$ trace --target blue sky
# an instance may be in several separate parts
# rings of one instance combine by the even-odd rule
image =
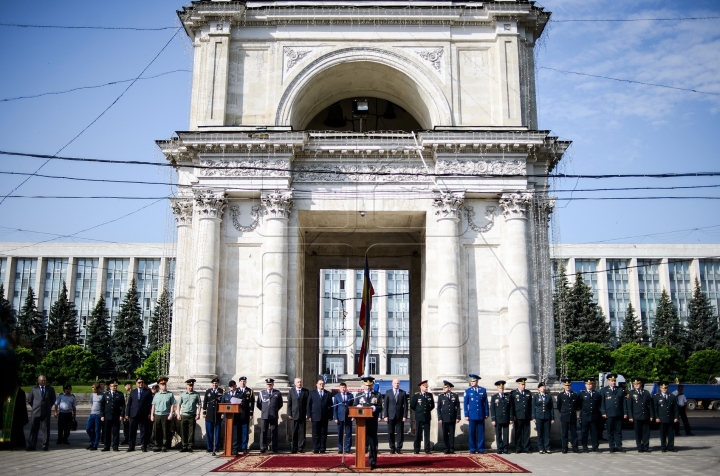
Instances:
[[[575,175],[720,171],[720,19],[676,22],[552,22],[537,52],[539,126],[574,144],[558,170]],[[1,54],[0,99],[44,93],[135,78],[173,36],[175,30],[149,31],[65,30],[0,27],[0,40],[6,45]],[[157,78],[139,81],[101,118],[63,151],[61,155],[109,159],[165,162],[154,142],[187,128],[190,81],[190,70],[192,49],[184,32],[178,34],[143,76],[172,72]],[[161,242],[173,239],[174,225],[166,200],[76,200],[9,198],[0,205],[0,241],[42,241],[69,234],[60,241],[91,239],[122,242]],[[561,242],[716,243],[720,241],[720,200],[559,201],[555,210]],[[129,83],[38,98],[0,102],[0,150],[55,154],[117,98]],[[113,3],[92,1],[57,2],[29,0],[4,5],[0,23],[153,27],[179,26],[175,12],[181,2],[161,0]],[[547,0],[541,3],[558,19],[663,18],[720,16],[720,1],[641,1]],[[32,177],[15,195],[102,195],[160,197],[170,194],[169,185],[106,184]],[[118,166],[50,161],[40,174],[167,183],[172,178],[167,168]],[[621,187],[716,185],[720,178],[664,179],[561,180],[557,185],[560,190]],[[560,198],[650,196],[720,196],[720,187],[691,190],[578,192],[557,194]],[[33,172],[42,163],[41,159],[0,156],[0,171]],[[543,67],[717,93],[709,95],[561,73]],[[4,196],[26,177],[0,174],[0,191]]]

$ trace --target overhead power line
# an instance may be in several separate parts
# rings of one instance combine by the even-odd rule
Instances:
[[[117,27],[95,26],[75,26],[53,25],[38,25],[28,24],[6,23],[0,23],[0,26],[5,27],[30,28],[47,29],[69,29],[92,30],[117,30],[140,31],[157,31],[170,30],[178,27],[177,26],[159,27],[146,28],[140,27]]]
[[[560,20],[551,19],[551,22],[559,23],[582,22],[641,22],[664,21],[685,21],[708,20],[720,19],[720,16],[706,16],[704,17],[688,17],[666,18],[648,18],[626,19],[558,19]]]

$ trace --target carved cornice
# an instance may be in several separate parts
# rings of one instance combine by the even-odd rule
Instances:
[[[284,47],[285,67],[285,72],[289,71],[300,61],[306,56],[312,52],[312,49],[306,48],[288,47]]]
[[[177,226],[192,226],[193,198],[178,198],[170,198],[171,208],[175,216]]]
[[[228,202],[226,192],[222,190],[214,190],[204,189],[202,190],[194,190],[195,200],[195,208],[200,218],[204,218],[221,219]]]
[[[281,191],[275,190],[274,192],[264,193],[261,198],[261,202],[264,212],[264,216],[267,218],[280,218],[289,219],[291,210],[294,204],[292,198],[292,190]]]
[[[553,213],[556,200],[556,197],[549,197],[545,196],[543,197],[538,197],[538,200],[536,202],[536,212],[539,217],[544,220],[547,220],[552,213]]]
[[[500,200],[500,205],[502,208],[502,213],[506,220],[515,219],[527,219],[526,215],[528,207],[531,203],[534,195],[530,192],[518,192],[516,193],[507,193],[503,194]]]
[[[492,175],[526,175],[526,160],[477,160],[439,159],[436,164],[435,171],[439,174],[469,174]]]
[[[477,226],[474,222],[475,212],[473,207],[469,205],[465,205],[464,208],[469,227],[474,231],[478,233],[485,233],[491,230],[494,225],[496,206],[487,206],[486,209],[485,218],[489,221],[486,225],[482,227]]]
[[[433,206],[437,208],[435,214],[438,218],[438,220],[445,219],[459,219],[464,203],[464,192],[453,192],[437,191],[433,201]]]
[[[251,209],[251,216],[254,221],[250,225],[246,226],[240,225],[238,218],[241,214],[239,206],[235,205],[229,208],[230,213],[232,217],[232,222],[234,227],[239,231],[244,233],[254,231],[258,225],[259,221],[259,216],[260,206],[253,206]]]
[[[290,177],[290,160],[238,159],[240,160],[205,160],[201,161],[201,165],[208,168],[201,169],[200,175],[207,177]]]
[[[424,175],[426,171],[422,165],[365,165],[361,164],[333,165],[302,164],[295,167],[293,173],[293,182],[392,182],[431,182],[430,178]]]
[[[420,57],[431,64],[434,69],[438,72],[441,72],[442,68],[442,60],[444,52],[444,47],[439,47],[437,48],[431,48],[415,49],[415,53]]]

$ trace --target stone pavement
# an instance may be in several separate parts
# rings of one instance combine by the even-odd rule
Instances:
[[[554,454],[503,455],[509,460],[538,475],[583,474],[612,471],[636,475],[679,475],[718,474],[720,466],[720,416],[715,411],[703,416],[694,416],[690,419],[694,436],[689,437],[681,436],[676,438],[677,453],[660,453],[659,448],[659,435],[657,431],[651,432],[651,447],[656,449],[650,454],[639,454],[634,449],[634,438],[631,430],[624,430],[624,447],[629,451],[624,454],[611,454],[607,452],[607,442],[601,443],[602,454],[562,454],[554,448]],[[185,475],[204,475],[227,461],[198,450],[190,454],[171,451],[166,453],[140,452],[127,453],[122,446],[120,452],[94,452],[86,451],[87,438],[83,431],[72,432],[70,446],[59,446],[54,444],[56,433],[54,424],[51,431],[51,443],[49,452],[0,451],[0,475],[74,475],[125,474],[134,476],[162,474]],[[308,476],[312,473],[292,473],[301,476]],[[261,476],[267,476],[271,473],[252,473]],[[290,473],[275,473],[275,475],[290,476]],[[382,450],[378,459],[382,465]]]

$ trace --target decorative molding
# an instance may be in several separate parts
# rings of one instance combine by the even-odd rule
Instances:
[[[290,177],[290,160],[277,160],[249,159],[247,160],[204,160],[200,162],[203,167],[213,167],[200,170],[200,175],[207,177],[215,176],[218,177]]]
[[[200,218],[208,218],[221,219],[228,202],[227,201],[227,193],[223,190],[215,190],[203,189],[201,190],[194,190],[196,209]]]
[[[473,207],[469,205],[465,205],[464,208],[469,227],[474,231],[478,233],[485,233],[489,231],[493,228],[495,216],[496,208],[495,206],[487,206],[486,209],[485,218],[489,221],[486,225],[482,227],[477,226],[474,222],[475,212]]]
[[[444,47],[435,48],[415,49],[415,53],[420,57],[431,64],[434,69],[439,73],[442,71],[442,67],[443,63],[442,59],[444,54]]]
[[[527,207],[531,204],[533,197],[533,193],[529,192],[518,192],[516,193],[504,193],[499,202],[503,210],[502,213],[506,220],[515,219],[526,219]]]
[[[239,231],[244,233],[251,232],[255,230],[259,223],[259,216],[260,206],[253,206],[251,210],[251,215],[254,221],[248,226],[243,226],[239,224],[238,218],[241,214],[239,206],[235,205],[228,208],[232,217],[232,222],[234,227]]]
[[[263,194],[261,198],[262,206],[264,210],[264,214],[266,218],[280,218],[289,219],[291,210],[294,204],[292,198],[292,190],[283,191],[275,190],[276,191]]]
[[[192,226],[193,201],[192,198],[183,198],[179,197],[170,199],[172,212],[176,215],[175,218],[177,226]]]
[[[289,71],[299,62],[306,56],[312,52],[312,49],[299,49],[295,47],[287,47],[287,46],[283,48],[285,60],[285,72]]]
[[[431,182],[430,178],[424,175],[426,171],[423,166],[379,165],[363,165],[359,164],[337,165],[326,165],[304,164],[295,167],[293,171],[293,182],[419,182]]]
[[[553,213],[556,200],[556,197],[549,197],[545,195],[541,197],[537,197],[536,204],[536,212],[539,218],[544,221],[548,220],[550,215]]]
[[[527,170],[526,164],[526,160],[463,160],[453,159],[449,160],[440,158],[436,163],[435,172],[439,174],[500,175],[525,175]]]
[[[433,206],[437,208],[435,214],[439,219],[459,219],[464,203],[464,192],[451,192],[437,191],[433,201]]]

